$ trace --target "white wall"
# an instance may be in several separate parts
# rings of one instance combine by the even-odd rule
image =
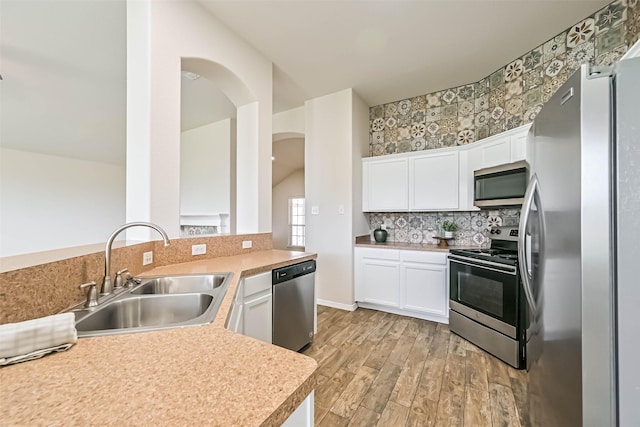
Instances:
[[[318,268],[316,278],[318,302],[344,308],[353,308],[354,301],[353,278],[353,249],[355,235],[367,233],[366,225],[358,217],[363,215],[357,205],[361,199],[360,184],[354,188],[353,183],[362,180],[357,165],[360,160],[360,153],[366,153],[369,139],[363,137],[368,131],[368,110],[351,88],[336,93],[310,100],[305,103],[306,120],[305,141],[305,175],[307,230],[306,250],[318,253]],[[318,207],[319,215],[312,215],[311,211],[314,206]]]
[[[230,213],[230,196],[231,174],[230,170],[233,122],[230,118],[183,132],[181,137],[180,182],[180,214],[209,214]]]
[[[127,178],[127,220],[146,220],[160,224],[172,237],[179,236],[180,73],[182,58],[196,58],[218,65],[221,78],[221,88],[237,107],[245,107],[255,103],[255,107],[247,107],[247,114],[237,113],[237,176],[251,170],[251,175],[238,182],[236,197],[238,212],[244,212],[237,219],[237,231],[266,232],[271,231],[271,187],[272,63],[259,52],[236,35],[195,1],[165,2],[144,0],[127,2],[128,54]],[[145,229],[133,229],[128,238],[148,238],[150,233]]]
[[[305,176],[304,169],[298,169],[289,175],[277,185],[273,189],[272,193],[273,199],[272,205],[273,209],[273,247],[276,249],[287,249],[289,236],[288,215],[288,202],[289,198],[305,197]]]
[[[282,133],[287,134],[291,133],[296,134],[304,134],[305,130],[305,106],[300,107],[278,113],[273,115],[273,134],[278,134]]]
[[[352,165],[352,174],[351,181],[353,190],[351,212],[353,228],[353,236],[356,236],[369,234],[369,228],[368,217],[362,211],[362,163],[361,159],[369,156],[369,142],[370,138],[369,129],[369,107],[358,95],[354,93],[352,105],[352,155],[351,159]]]
[[[125,201],[124,197],[125,181],[125,170],[123,166],[0,148],[0,257],[22,254],[60,248],[104,242],[115,229],[124,223]]]

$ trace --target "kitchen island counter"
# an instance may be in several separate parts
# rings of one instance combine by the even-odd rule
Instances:
[[[288,265],[316,258],[316,254],[274,250],[269,250],[241,255],[209,259],[160,267],[145,272],[142,276],[223,272],[234,273],[216,318],[208,325],[161,331],[80,339],[70,350],[37,360],[0,368],[0,420],[7,425],[63,424],[72,425],[191,425],[196,424],[219,425],[281,425],[315,388],[317,362],[306,356],[229,331],[225,325],[240,278]]]

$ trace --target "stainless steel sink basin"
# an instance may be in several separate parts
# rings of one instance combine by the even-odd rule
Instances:
[[[135,294],[167,294],[190,293],[196,293],[209,292],[221,286],[228,277],[228,273],[222,274],[196,275],[170,276],[156,277],[144,279],[140,286],[137,287],[130,293]]]
[[[160,295],[144,297],[128,298],[113,302],[101,309],[77,322],[76,329],[83,332],[91,331],[175,325],[190,321],[204,314],[211,305],[214,299],[212,295],[204,294],[183,294],[181,295]]]
[[[216,315],[231,278],[230,272],[204,275],[162,276],[143,279],[141,284],[130,290],[124,291],[94,308],[73,310],[76,316],[76,328],[80,338],[86,337],[150,331],[202,325],[212,322]]]

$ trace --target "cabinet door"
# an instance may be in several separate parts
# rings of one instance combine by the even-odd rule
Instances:
[[[369,160],[363,161],[363,211],[383,211],[408,210],[408,160],[405,158],[393,158],[395,159]]]
[[[458,209],[459,205],[458,193],[459,189],[459,174],[458,151],[414,157],[410,159],[410,180],[409,184],[410,194],[410,210],[445,210]]]
[[[394,307],[399,307],[400,265],[398,250],[378,249],[356,248],[355,292],[357,301]]]
[[[485,143],[478,148],[481,161],[481,167],[484,168],[491,167],[503,164],[510,163],[511,161],[510,138],[508,137],[500,137],[494,141]]]
[[[421,263],[403,262],[402,267],[403,308],[409,310],[444,316],[448,316],[448,300],[449,296],[447,285],[447,267],[439,265]]]
[[[528,128],[516,134],[511,136],[510,140],[511,156],[510,161],[514,162],[522,160],[526,160],[527,147],[526,143],[528,134]]]
[[[270,291],[267,294],[245,299],[243,310],[244,322],[244,335],[246,335],[272,344],[272,295]]]

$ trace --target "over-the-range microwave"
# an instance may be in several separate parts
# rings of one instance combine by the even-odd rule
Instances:
[[[482,169],[474,171],[474,206],[484,209],[511,206],[521,206],[523,202],[528,182],[528,165],[525,160]]]

